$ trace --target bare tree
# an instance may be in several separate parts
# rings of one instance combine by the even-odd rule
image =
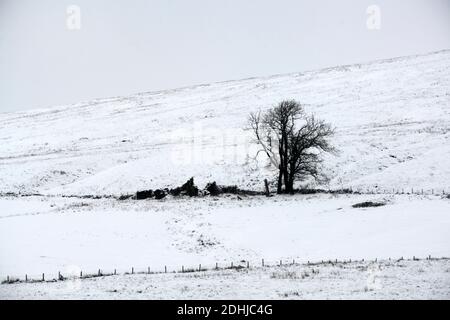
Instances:
[[[322,161],[321,153],[328,152],[334,152],[335,148],[330,144],[329,139],[334,133],[334,129],[328,124],[321,120],[316,119],[313,115],[307,115],[299,103],[294,100],[286,100],[281,102],[275,107],[263,114],[260,112],[250,114],[249,123],[257,142],[262,148],[259,152],[263,152],[268,156],[270,163],[278,169],[277,193],[283,193],[283,184],[285,193],[292,193],[294,190],[294,182],[297,180],[303,180],[309,176],[319,180],[319,166]]]

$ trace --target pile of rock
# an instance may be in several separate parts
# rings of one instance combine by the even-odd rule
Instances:
[[[150,198],[159,199],[164,199],[167,195],[178,196],[185,196],[194,197],[210,195],[211,196],[217,196],[222,194],[249,195],[260,195],[264,193],[258,191],[244,190],[240,189],[235,185],[230,186],[222,185],[218,185],[215,181],[207,183],[204,189],[200,190],[194,183],[194,178],[192,177],[185,183],[182,186],[171,189],[168,188],[152,190],[152,189],[147,190],[139,191],[134,195],[122,195],[118,200],[126,200],[131,198],[137,200],[141,200]],[[237,199],[241,199],[239,195]],[[265,192],[268,193],[268,190]]]
[[[138,191],[135,196],[136,200],[148,199],[149,198],[162,199],[169,194],[173,196],[181,196],[186,195],[191,197],[195,197],[199,196],[199,190],[197,186],[195,186],[193,177],[189,179],[189,180],[180,187],[177,187],[173,189],[167,189],[169,188],[152,190],[152,189],[142,191]]]
[[[193,177],[192,177],[185,183],[180,187],[175,188],[170,190],[169,193],[174,196],[185,195],[187,195],[191,197],[195,197],[199,195],[199,190],[197,186],[195,186]]]

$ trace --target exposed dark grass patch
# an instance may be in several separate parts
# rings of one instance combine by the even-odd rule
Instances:
[[[365,201],[367,202],[363,202],[352,205],[353,208],[362,208],[373,207],[377,207],[386,205],[387,204],[383,202],[379,202]]]

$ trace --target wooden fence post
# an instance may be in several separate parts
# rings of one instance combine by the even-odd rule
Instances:
[[[167,273],[167,266],[165,266],[165,273]]]
[[[267,179],[264,179],[265,191],[266,198],[267,196],[268,198],[270,194],[269,187]]]
[[[264,268],[264,259],[262,259],[262,265]]]
[[[45,281],[45,275],[46,274],[42,273],[42,281]]]

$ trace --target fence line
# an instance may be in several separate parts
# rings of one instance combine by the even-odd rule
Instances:
[[[239,264],[235,264],[232,262],[220,264],[217,262],[209,267],[198,264],[198,267],[186,267],[184,264],[177,268],[169,269],[167,265],[164,266],[164,270],[152,270],[148,267],[139,271],[133,267],[126,271],[119,273],[115,268],[113,272],[104,272],[104,270],[100,269],[93,273],[84,273],[81,269],[78,275],[64,275],[58,270],[57,277],[51,278],[46,277],[46,273],[42,273],[40,277],[36,278],[32,278],[29,274],[25,274],[23,278],[7,276],[0,284],[27,283],[33,283],[54,282],[70,280],[76,280],[110,276],[125,275],[148,274],[186,273],[225,270],[256,269],[256,268],[285,267],[296,265],[309,266],[314,267],[314,266],[342,264],[359,263],[369,262],[370,263],[376,263],[390,261],[396,262],[405,261],[434,260],[433,261],[450,259],[449,257],[433,257],[429,254],[426,258],[421,258],[414,256],[410,259],[405,259],[403,256],[399,258],[391,259],[391,257],[382,259],[377,258],[369,260],[362,259],[358,260],[346,259],[342,260],[336,259],[332,259],[316,261],[305,261],[299,262],[294,259],[273,261],[272,265],[263,258],[259,263],[251,263],[247,260],[241,260]]]
[[[354,194],[390,194],[419,195],[438,195],[446,196],[450,195],[450,193],[446,191],[450,189],[450,188],[432,188],[428,189],[424,188],[396,188],[358,187],[353,188],[352,186],[346,187],[325,190],[319,189],[305,189],[304,193],[308,193],[308,191],[317,191],[318,194],[321,191],[325,193],[331,193]],[[302,190],[299,190],[299,193],[302,193]]]
[[[410,187],[406,188],[376,187],[357,187],[349,186],[345,187],[343,186],[340,188],[327,189],[317,188],[316,189],[310,188],[300,189],[295,192],[300,194],[321,193],[353,194],[401,194],[424,195],[435,195],[450,196],[450,187],[446,188],[418,188]],[[51,194],[29,193],[0,192],[0,197],[6,197],[10,196],[19,197],[30,197],[37,196],[35,197],[67,198],[90,199],[109,199],[120,200],[121,196],[115,195],[61,195]],[[261,196],[265,194],[263,192],[256,194],[247,194],[250,195],[256,195]],[[270,192],[270,194],[274,194],[274,192]],[[258,191],[250,191],[253,192],[260,192]]]

